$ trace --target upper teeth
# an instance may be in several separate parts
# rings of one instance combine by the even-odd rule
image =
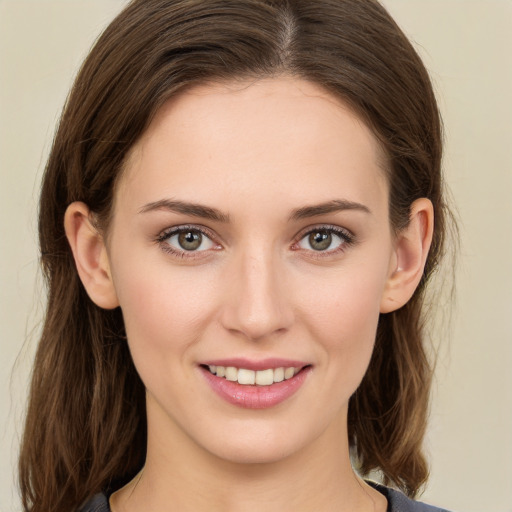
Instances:
[[[257,385],[264,386],[283,381],[292,377],[300,371],[301,367],[283,367],[272,369],[259,370],[257,371],[241,368],[210,365],[209,369],[211,373],[216,375],[219,377],[223,377],[230,381],[237,382],[240,384],[249,385]]]

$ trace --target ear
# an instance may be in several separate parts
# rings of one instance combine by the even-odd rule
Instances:
[[[381,302],[380,313],[387,313],[396,310],[405,305],[412,296],[422,277],[433,235],[434,217],[433,205],[428,198],[420,198],[411,205],[411,210],[409,224],[398,233],[395,243],[394,256],[392,260],[392,265]]]
[[[65,232],[72,251],[79,276],[91,300],[100,307],[106,309],[113,309],[119,305],[110,270],[110,265],[106,248],[103,237],[93,223],[91,213],[87,205],[81,202],[74,202],[67,207],[64,219]]]

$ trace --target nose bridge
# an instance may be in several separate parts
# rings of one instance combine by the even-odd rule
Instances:
[[[277,255],[272,252],[268,247],[248,248],[238,259],[236,267],[230,277],[230,286],[231,290],[230,299],[226,305],[224,315],[225,327],[232,331],[237,331],[244,334],[248,339],[257,340],[277,332],[286,330],[290,326],[292,319],[292,309],[286,295],[284,270]]]

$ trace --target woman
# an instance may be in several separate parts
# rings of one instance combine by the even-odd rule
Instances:
[[[102,34],[80,71],[65,108],[46,169],[40,203],[40,240],[43,266],[49,285],[48,310],[36,360],[20,464],[20,479],[25,511],[244,510],[400,511],[431,509],[406,498],[415,496],[429,474],[421,446],[425,430],[431,372],[422,339],[424,290],[442,252],[446,214],[442,196],[440,118],[428,75],[410,43],[378,2],[289,0],[137,0],[130,3]],[[403,493],[360,479],[352,465],[364,476],[374,469]]]

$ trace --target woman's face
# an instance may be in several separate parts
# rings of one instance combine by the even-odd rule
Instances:
[[[238,462],[272,462],[305,450],[324,439],[346,444],[346,418],[349,399],[360,383],[370,360],[386,282],[397,266],[388,218],[388,189],[379,148],[372,133],[347,106],[312,83],[289,77],[243,83],[195,87],[166,103],[131,153],[118,187],[108,249],[113,282],[123,313],[131,355],[147,389],[149,441],[161,447],[178,441],[183,450],[194,450]]]

